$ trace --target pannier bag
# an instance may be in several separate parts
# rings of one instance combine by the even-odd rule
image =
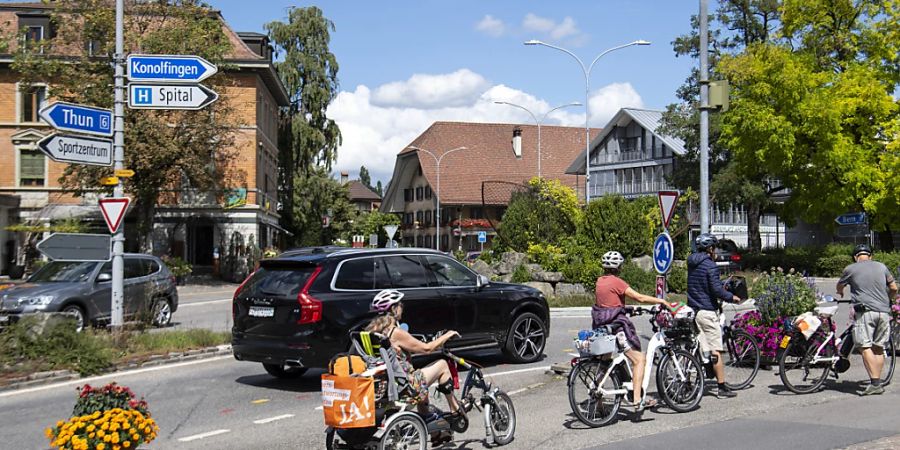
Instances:
[[[617,340],[616,335],[607,333],[605,329],[601,328],[594,330],[580,330],[578,338],[574,339],[574,344],[576,348],[581,356],[590,356],[610,354],[617,351]]]
[[[376,418],[374,399],[374,379],[369,377],[347,376],[341,376],[329,374],[321,375],[323,409],[325,425],[341,429],[352,428],[374,427]]]

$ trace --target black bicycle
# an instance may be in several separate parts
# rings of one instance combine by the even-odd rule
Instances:
[[[840,374],[846,372],[851,366],[849,358],[854,348],[853,330],[856,325],[854,320],[846,330],[838,337],[833,317],[837,310],[837,305],[816,307],[815,312],[821,323],[816,331],[806,338],[802,331],[790,321],[785,322],[785,334],[779,345],[779,374],[782,382],[787,389],[796,394],[805,394],[814,392],[821,388],[830,373],[837,379]],[[882,374],[882,385],[888,385],[891,380],[896,366],[895,343],[895,328],[891,322],[890,338],[884,350],[885,359]],[[826,303],[849,303],[849,301],[837,301],[830,296],[826,296]]]

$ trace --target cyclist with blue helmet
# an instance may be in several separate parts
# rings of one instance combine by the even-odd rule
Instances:
[[[702,351],[710,353],[710,358],[715,362],[713,366],[718,385],[717,398],[733,398],[737,395],[725,385],[724,365],[720,353],[724,349],[722,333],[719,317],[720,311],[720,301],[741,302],[740,298],[726,290],[720,278],[719,270],[714,261],[718,239],[710,233],[702,233],[695,240],[696,252],[690,255],[687,262],[688,268],[688,287],[687,291],[688,305],[696,311],[695,322],[699,331],[698,336]]]

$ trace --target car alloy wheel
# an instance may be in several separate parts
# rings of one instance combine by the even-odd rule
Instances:
[[[152,312],[153,322],[154,326],[163,327],[169,325],[172,316],[170,303],[165,299],[161,298],[154,301]]]
[[[512,358],[518,362],[531,362],[535,361],[541,357],[544,349],[546,335],[543,322],[538,316],[532,313],[524,313],[518,317],[512,326],[508,352]]]
[[[84,329],[86,320],[85,319],[85,315],[83,311],[79,306],[75,305],[69,305],[61,310],[62,313],[66,313],[71,315],[74,317],[76,326],[76,331],[80,332]]]

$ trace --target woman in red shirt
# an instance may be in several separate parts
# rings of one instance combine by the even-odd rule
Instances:
[[[605,325],[621,325],[630,347],[624,354],[631,361],[633,369],[633,403],[635,407],[635,412],[640,413],[646,408],[655,406],[656,402],[652,398],[642,402],[642,384],[644,373],[645,357],[641,351],[641,343],[634,326],[624,310],[624,301],[626,297],[637,302],[669,306],[665,300],[641,294],[632,289],[625,281],[618,277],[619,270],[624,262],[624,258],[618,251],[609,251],[602,256],[601,264],[604,269],[604,275],[598,278],[595,287],[596,302],[592,309],[592,325],[595,329]]]

